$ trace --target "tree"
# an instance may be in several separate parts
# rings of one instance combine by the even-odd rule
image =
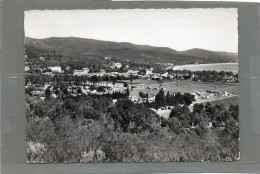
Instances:
[[[129,88],[128,86],[126,90],[126,94],[129,98],[130,93]]]
[[[113,89],[114,89],[116,83],[116,79],[114,78],[112,79]]]
[[[148,99],[148,93],[146,94],[142,92],[139,92],[139,96],[143,99],[145,98]]]
[[[172,109],[170,114],[169,117],[171,118],[175,117],[178,118],[178,119],[181,123],[183,128],[184,127],[189,127],[191,120],[190,115],[190,111],[188,107],[186,106],[188,105],[184,105],[182,108],[182,106],[178,104],[176,105],[175,105],[173,109]]]
[[[84,88],[85,88],[87,80],[88,80],[88,76],[85,75],[83,76],[82,77]]]
[[[82,90],[80,86],[77,91],[77,93],[81,94],[82,92]]]
[[[210,112],[211,111],[211,107],[212,107],[211,103],[207,102],[205,106],[205,110],[206,112]]]
[[[98,92],[105,92],[105,87],[101,86],[98,86],[97,89]]]
[[[167,124],[173,132],[178,133],[179,133],[179,131],[182,126],[182,125],[178,118],[174,117],[173,117],[167,121]]]
[[[32,91],[33,91],[31,87],[27,87],[25,90],[25,94],[28,94],[30,97],[32,95]]]
[[[133,74],[130,74],[129,80],[130,79],[131,88],[132,88],[132,84],[134,79]]]
[[[170,97],[169,90],[166,95],[166,103],[167,105],[171,105],[171,95]]]
[[[238,125],[237,125],[235,120],[231,117],[226,121],[226,124],[225,131],[227,131],[227,134],[232,136],[232,138],[237,139],[239,138],[239,129]]]
[[[50,97],[51,96],[51,92],[50,87],[47,87],[46,91],[45,89],[45,95],[46,99]]]
[[[180,104],[184,104],[183,97],[181,93],[179,92],[175,94],[175,101]]]
[[[155,102],[158,104],[163,105],[165,102],[164,90],[162,89],[160,89],[160,90],[156,96],[155,97]]]
[[[193,112],[196,113],[202,113],[204,110],[204,106],[201,102],[201,104],[195,103],[193,107]]]
[[[184,103],[188,105],[189,106],[194,100],[195,102],[195,96],[189,93],[184,93],[183,98]]]
[[[177,103],[171,111],[170,115],[169,116],[170,118],[175,117],[177,117],[183,113],[182,107],[178,104]]]
[[[59,89],[55,90],[54,94],[55,93],[57,97],[59,97],[60,91],[58,90]]]
[[[131,101],[132,100],[126,99],[120,99],[116,102],[115,106],[109,108],[108,111],[109,112],[111,116],[117,124],[116,128],[117,127],[119,126],[122,128],[123,132],[138,133],[139,133],[144,130],[152,131],[153,127],[153,124],[159,124],[160,117],[153,111],[149,109],[149,108],[142,104],[136,104]]]
[[[62,93],[63,91],[63,93],[66,97],[68,95],[68,91],[67,87],[64,87]]]
[[[128,87],[128,83],[124,82],[124,87]]]

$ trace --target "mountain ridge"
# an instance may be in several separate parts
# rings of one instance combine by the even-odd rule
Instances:
[[[115,57],[121,59],[126,59],[134,61],[153,62],[173,63],[177,64],[192,63],[215,63],[234,62],[238,62],[237,54],[233,53],[213,51],[196,48],[184,51],[177,51],[168,47],[158,47],[147,45],[137,45],[132,43],[126,42],[100,41],[102,40],[89,39],[74,37],[53,37],[42,39],[37,39],[26,37],[24,41],[26,47],[31,47],[37,49],[52,51],[54,50],[58,52],[72,54],[77,54],[90,55]]]

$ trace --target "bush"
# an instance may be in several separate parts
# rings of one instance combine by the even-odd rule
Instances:
[[[98,92],[105,92],[106,90],[105,91],[105,87],[101,86],[98,86],[97,89]]]

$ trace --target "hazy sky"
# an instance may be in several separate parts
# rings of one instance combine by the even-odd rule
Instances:
[[[225,9],[221,7],[216,9],[131,9],[103,10],[46,10],[42,11],[38,10],[28,11],[25,12],[25,36],[35,38],[62,37],[70,37],[70,36],[120,42],[130,42],[136,44],[157,46],[164,47],[169,47],[178,50],[185,50],[193,48],[199,48],[217,51],[237,52],[238,48],[238,33],[237,28],[238,24],[237,17],[237,9],[233,8]]]

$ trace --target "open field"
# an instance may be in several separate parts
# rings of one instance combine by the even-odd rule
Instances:
[[[224,71],[232,71],[234,73],[238,73],[238,63],[215,63],[213,64],[198,64],[186,65],[182,65],[176,66],[172,69],[175,70],[186,70],[197,71],[206,70],[204,71],[212,70],[219,71],[217,72]]]
[[[177,92],[186,93],[184,92],[195,93],[195,95],[197,99],[196,100],[193,104],[189,106],[189,107],[192,112],[192,108],[195,103],[204,103],[209,102],[214,105],[219,104],[224,104],[228,109],[231,104],[235,105],[240,103],[239,102],[239,98],[238,94],[239,90],[239,84],[237,83],[225,83],[211,82],[213,83],[207,82],[190,81],[184,80],[186,81],[176,80],[178,81],[172,80],[166,80],[163,82],[161,87],[165,89],[165,92],[171,92],[169,93]],[[139,80],[134,80],[134,81],[133,85],[138,84],[145,84],[145,88],[137,87],[130,91],[130,96],[139,96],[139,92],[148,93],[150,97],[154,97],[159,91],[159,84],[157,81],[151,80],[147,80],[137,79]],[[231,94],[234,94],[236,96],[225,96],[227,97],[222,96],[210,98],[203,98],[196,93],[197,92],[201,93],[204,96],[208,96],[212,93],[208,93],[207,90],[213,91],[216,90],[223,93],[227,92]],[[159,110],[161,111],[156,111],[159,115],[167,119],[169,115],[171,110]]]
[[[216,105],[223,104],[228,107],[231,105],[239,105],[239,96],[232,96],[234,97],[230,97],[217,100],[209,102],[213,105]]]
[[[167,80],[162,83],[162,88],[165,88],[165,91],[174,92],[179,92],[183,93],[187,92],[191,93],[196,92],[205,92],[205,94],[207,90],[217,90],[221,92],[227,92],[231,93],[238,94],[239,87],[238,83],[206,83],[195,81],[186,81],[176,80],[178,81],[172,80]],[[130,95],[134,96],[138,96],[140,91],[141,92],[147,93],[150,95],[155,95],[158,93],[159,89],[159,84],[157,81],[151,80],[141,80],[137,79],[139,80],[134,80],[134,83],[141,83],[145,84],[147,88],[152,88],[152,89],[138,88],[134,88],[136,89],[130,91]],[[155,88],[157,88],[158,89],[153,89]]]

